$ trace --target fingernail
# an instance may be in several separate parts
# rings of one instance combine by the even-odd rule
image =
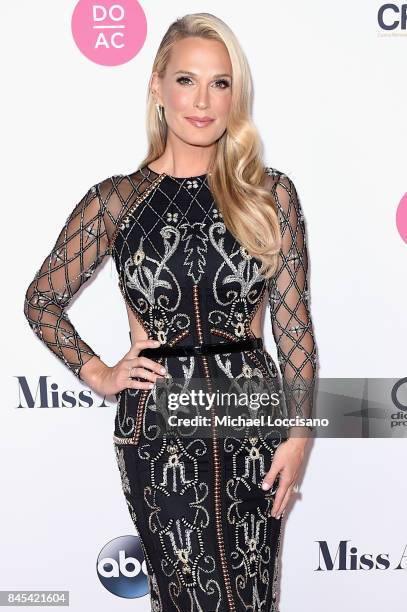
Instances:
[[[263,490],[268,490],[271,486],[270,484],[265,481],[263,481],[262,485],[261,485]]]
[[[161,373],[164,374],[166,373],[166,370],[163,366],[160,370]]]

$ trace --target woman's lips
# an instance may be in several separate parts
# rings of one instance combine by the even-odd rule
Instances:
[[[188,117],[185,118],[193,125],[200,128],[203,127],[205,127],[213,123],[214,120],[213,119],[209,120],[203,120],[205,121],[193,119]]]

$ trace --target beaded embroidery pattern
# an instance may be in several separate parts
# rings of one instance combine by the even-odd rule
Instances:
[[[50,254],[45,259],[25,294],[24,313],[35,335],[79,378],[81,367],[97,353],[82,339],[65,312],[77,290],[88,281],[107,254],[115,261],[122,296],[150,338],[172,345],[252,338],[250,324],[263,299],[268,299],[273,334],[276,344],[280,370],[265,349],[220,355],[160,359],[171,377],[186,381],[199,376],[209,386],[220,376],[231,381],[266,379],[280,395],[285,414],[311,416],[313,383],[316,375],[317,353],[310,314],[307,278],[308,258],[303,214],[293,181],[275,168],[265,168],[265,183],[274,197],[283,239],[278,270],[270,281],[258,274],[260,264],[231,236],[211,195],[206,175],[182,179],[156,173],[146,166],[129,175],[115,175],[91,187],[69,215]],[[156,420],[156,390],[125,389],[118,394],[113,437],[124,493],[132,519],[142,540],[148,568],[152,609],[170,611],[267,612],[277,610],[277,582],[282,521],[270,516],[278,480],[267,494],[261,490],[261,482],[282,439],[275,434],[249,430],[242,436],[185,438],[161,432]]]

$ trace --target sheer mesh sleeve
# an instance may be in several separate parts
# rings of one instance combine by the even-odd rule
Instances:
[[[276,343],[278,359],[281,372],[288,418],[298,417],[307,419],[313,417],[313,399],[317,368],[317,349],[314,336],[309,304],[309,295],[307,275],[308,271],[308,251],[306,241],[304,218],[295,186],[291,179],[283,173],[267,168],[267,173],[274,178],[272,192],[276,202],[282,238],[277,271],[268,281],[268,295],[273,335]]]
[[[92,348],[82,340],[65,311],[74,295],[84,283],[88,281],[109,250],[109,241],[104,222],[104,203],[102,206],[98,184],[89,189],[67,218],[52,250],[46,257],[26,291],[24,302],[24,314],[31,328],[44,344],[81,380],[80,368],[96,354]]]

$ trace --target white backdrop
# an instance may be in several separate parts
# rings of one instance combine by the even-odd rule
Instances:
[[[134,171],[147,150],[144,123],[147,82],[156,48],[171,21],[186,13],[205,11],[223,18],[235,31],[250,61],[255,85],[254,119],[263,138],[266,163],[287,173],[296,183],[306,219],[311,263],[311,306],[323,377],[405,377],[407,246],[396,231],[396,208],[406,189],[406,84],[407,30],[397,29],[390,35],[379,27],[377,16],[381,3],[373,0],[334,3],[321,0],[258,3],[179,0],[175,4],[148,0],[141,2],[147,17],[148,33],[144,47],[133,60],[119,67],[103,67],[84,58],[73,41],[70,26],[75,1],[18,0],[1,3],[2,98],[2,276],[3,398],[1,414],[1,590],[70,590],[70,609],[81,612],[91,604],[101,610],[149,610],[147,597],[126,600],[110,593],[101,585],[95,569],[98,553],[109,540],[135,531],[124,500],[112,443],[115,404],[100,407],[101,399],[92,392],[93,406],[82,406],[77,394],[85,388],[35,337],[22,314],[25,289],[52,245],[69,212],[90,186],[109,176]],[[404,517],[407,500],[404,471],[407,453],[404,439],[326,439],[312,442],[299,493],[285,520],[281,567],[281,612],[303,610],[343,612],[404,611],[407,594],[407,533]],[[68,314],[82,336],[110,366],[129,349],[128,322],[112,259],[107,260],[73,302]],[[390,568],[316,571],[320,563],[318,541],[326,541],[333,557],[344,539],[361,554],[388,555]],[[49,391],[53,384],[57,408],[38,408],[38,377],[48,376]],[[267,348],[275,355],[270,323],[267,317],[264,332]],[[73,407],[63,407],[60,394],[70,389],[76,398]],[[21,385],[25,382],[34,394],[35,406],[29,409]]]

